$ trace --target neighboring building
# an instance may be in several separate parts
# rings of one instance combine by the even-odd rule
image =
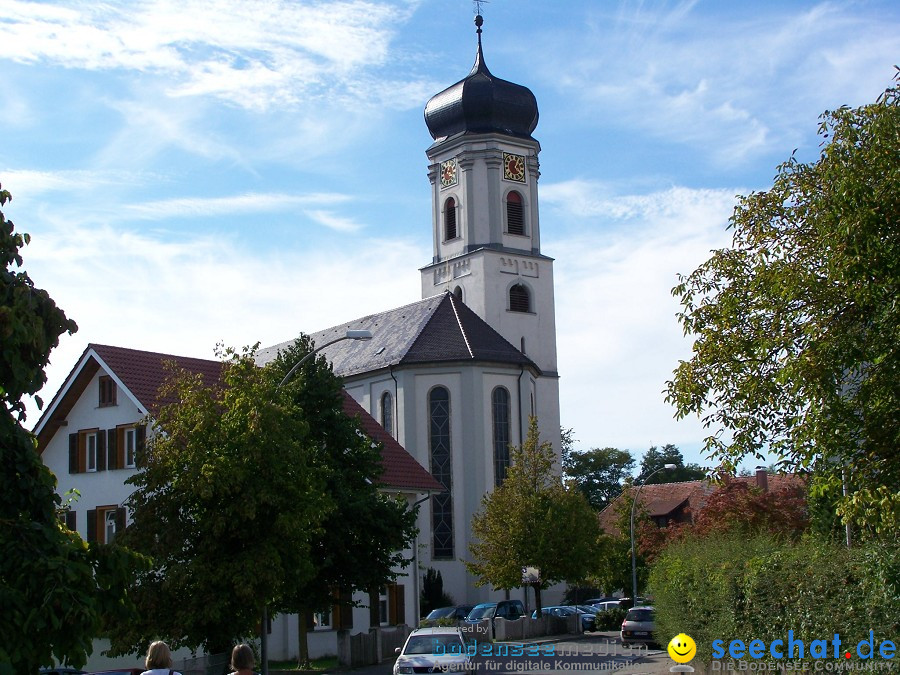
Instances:
[[[638,508],[645,508],[649,516],[658,527],[665,527],[672,523],[691,523],[702,511],[710,497],[719,487],[707,480],[691,481],[645,485],[641,487],[638,499]],[[771,474],[760,467],[753,476],[742,476],[731,478],[734,482],[746,483],[765,492],[778,492],[799,487],[805,487],[805,476],[801,474]],[[601,529],[607,534],[613,535],[628,534],[620,532],[618,525],[620,516],[616,508],[623,493],[604,508],[599,515]]]
[[[484,494],[503,481],[509,462],[509,445],[521,445],[532,415],[538,419],[541,436],[560,452],[560,423],[552,259],[541,253],[537,181],[539,144],[531,135],[539,121],[536,99],[527,88],[495,77],[486,66],[481,43],[481,18],[477,16],[478,42],[475,63],[467,77],[431,98],[425,108],[425,121],[435,142],[426,151],[432,191],[433,258],[421,271],[423,301],[357,319],[311,335],[316,344],[324,344],[351,329],[369,329],[375,337],[369,342],[342,341],[322,350],[349,391],[449,492],[432,497],[430,506],[420,511],[419,527],[426,542],[420,564],[441,571],[445,589],[457,603],[472,604],[508,595],[477,586],[462,562],[469,557],[470,525]],[[258,361],[267,362],[286,343],[261,351]],[[556,589],[547,594],[548,602],[560,592]],[[510,593],[525,600],[522,589]]]
[[[42,460],[56,476],[61,495],[75,489],[82,495],[66,512],[66,525],[88,541],[110,543],[131,518],[124,504],[134,488],[124,481],[136,472],[135,457],[145,439],[144,419],[167,401],[156,396],[167,374],[166,362],[202,376],[209,385],[219,381],[222,363],[218,362],[102,345],[90,344],[45,411],[35,429]],[[441,485],[344,390],[342,407],[348,416],[358,417],[365,434],[382,444],[382,473],[377,479],[380,490],[405,497],[410,504],[442,490]],[[418,548],[415,544],[403,553],[414,561],[401,578],[375,599],[360,594],[356,599],[375,609],[379,625],[415,624],[418,592],[415,558]],[[370,628],[370,608],[337,608],[318,615],[309,641],[312,655],[336,653],[334,628]],[[270,647],[273,658],[289,658],[296,655],[297,630],[295,617],[283,617],[273,622]],[[98,654],[105,646],[99,647],[90,661],[92,669],[108,665]]]

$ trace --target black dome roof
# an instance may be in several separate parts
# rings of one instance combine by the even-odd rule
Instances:
[[[518,137],[531,138],[531,134],[537,125],[539,116],[536,99],[528,88],[493,76],[485,65],[481,42],[481,17],[477,16],[475,22],[478,27],[478,47],[475,64],[467,77],[432,97],[426,105],[424,113],[426,124],[433,138],[439,140],[462,133],[488,133],[495,132]]]

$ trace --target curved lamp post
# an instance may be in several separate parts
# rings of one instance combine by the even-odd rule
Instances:
[[[318,352],[331,345],[344,340],[348,340],[367,341],[372,339],[372,333],[368,330],[347,330],[344,335],[316,347],[301,358],[288,372],[276,388],[277,393],[285,383],[289,381],[302,364],[306,362]],[[268,631],[268,617],[267,606],[264,604],[263,611],[260,641],[260,659],[262,663],[262,675],[268,675],[267,635]]]
[[[634,521],[635,509],[641,489],[653,475],[663,470],[673,470],[677,468],[677,464],[665,464],[664,466],[654,471],[646,477],[638,488],[633,500],[630,519],[631,545],[632,581],[633,590],[632,599],[632,605],[637,606],[638,591],[637,589],[636,566],[635,540],[634,531]]]

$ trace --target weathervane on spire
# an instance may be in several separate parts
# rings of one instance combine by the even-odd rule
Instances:
[[[473,3],[476,14],[475,19],[475,24],[477,27],[476,31],[478,35],[479,45],[480,47],[481,41],[481,37],[483,21],[482,12],[482,5],[487,4],[490,0],[473,0]]]
[[[475,8],[476,15],[482,15],[482,4],[488,4],[490,0],[473,0],[473,4]]]

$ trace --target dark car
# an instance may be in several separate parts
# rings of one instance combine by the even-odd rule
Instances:
[[[468,605],[461,605],[451,606],[433,609],[420,623],[424,626],[434,625],[438,621],[442,619],[447,619],[459,622],[464,621],[468,614],[475,606],[468,603]]]
[[[57,666],[55,667],[44,667],[39,669],[40,675],[85,675],[86,671],[65,666]]]
[[[97,671],[93,671],[88,675],[140,675],[147,669],[143,668],[125,668],[119,669]]]
[[[503,601],[482,603],[475,606],[466,617],[467,623],[477,623],[484,619],[488,619],[503,618],[509,620],[515,620],[525,615],[523,602],[519,600],[505,600]]]
[[[596,620],[595,616],[596,612],[593,608],[585,606],[551,606],[542,608],[542,614],[565,618],[578,612],[581,620],[581,627],[582,631],[594,631],[596,628]],[[532,613],[532,618],[537,618],[537,609]]]

